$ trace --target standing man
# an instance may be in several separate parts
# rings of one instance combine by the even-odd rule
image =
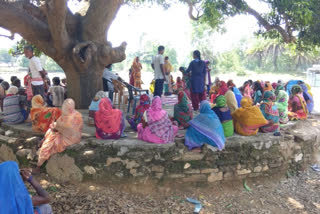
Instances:
[[[157,55],[152,59],[152,63],[151,65],[155,73],[155,85],[154,96],[159,96],[160,98],[163,92],[163,86],[165,78],[164,65],[164,58],[163,56],[165,48],[164,46],[159,46],[158,49],[158,55]]]
[[[33,48],[30,46],[28,46],[24,48],[24,51],[25,57],[29,59],[29,66],[31,77],[31,83],[33,94],[33,96],[37,95],[41,95],[45,101],[46,99],[45,94],[44,83],[43,79],[45,78],[46,74],[41,64],[40,59],[33,54]]]

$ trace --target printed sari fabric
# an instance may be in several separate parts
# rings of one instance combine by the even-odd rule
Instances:
[[[71,99],[66,99],[62,106],[62,114],[60,118],[56,122],[51,124],[50,129],[46,132],[43,143],[39,151],[38,166],[40,166],[54,154],[62,152],[69,146],[75,144],[79,143],[81,141],[83,125],[83,121],[81,113],[75,110],[75,102]]]
[[[290,120],[300,120],[298,119],[304,120],[307,118],[308,112],[307,105],[303,97],[302,92],[303,92],[302,88],[298,85],[294,85],[291,89],[291,95],[289,101],[289,111],[288,116]]]
[[[234,129],[233,122],[230,110],[229,109],[227,106],[226,100],[224,96],[222,95],[221,95],[216,98],[216,106],[212,109],[216,114],[219,118],[219,119],[222,124],[224,132],[225,137],[228,137],[233,135],[234,133]]]
[[[251,98],[253,93],[253,89],[252,91],[250,84],[248,82],[244,87],[243,96],[246,97],[250,97]]]
[[[127,116],[127,120],[133,130],[137,131],[137,127],[139,123],[141,123],[142,118],[145,111],[150,108],[150,99],[148,95],[144,94],[145,95],[141,95],[140,100],[140,105],[136,108],[135,113],[136,114],[132,117],[133,116]]]
[[[218,117],[211,109],[210,103],[207,101],[202,101],[200,105],[200,114],[196,117],[193,120],[189,121],[190,126],[187,131],[185,138],[185,144],[189,150],[196,148],[202,147],[206,143],[212,146],[216,147],[220,150],[224,149],[225,139],[223,127]]]
[[[304,97],[306,97],[305,100],[307,104],[307,108],[309,113],[311,113],[313,110],[314,106],[314,102],[312,94],[307,85],[303,84],[300,85],[303,91]]]
[[[28,73],[24,78],[24,84],[26,88],[27,100],[30,101],[32,100],[33,94],[31,82],[31,77]]]
[[[237,102],[238,109],[240,106],[241,108],[241,101],[243,97],[239,89],[235,87],[232,87],[232,91],[234,92]]]
[[[141,72],[142,66],[140,62],[138,61],[138,57],[136,57],[133,62],[131,69],[132,69],[132,74],[131,74],[133,78],[134,86],[141,89]]]
[[[178,122],[179,126],[186,127],[188,122],[193,119],[193,112],[192,107],[188,102],[186,94],[182,91],[181,90],[178,94],[178,103],[174,105],[174,119]]]
[[[256,135],[260,127],[261,127],[268,124],[268,122],[264,117],[260,110],[258,106],[252,106],[252,99],[249,97],[243,97],[243,98],[241,102],[241,107],[236,110],[236,111],[232,113],[232,117],[234,121],[235,129],[236,132],[241,135],[245,136],[249,136]]]
[[[119,139],[123,133],[125,128],[125,122],[122,111],[118,109],[113,109],[110,99],[106,98],[102,98],[100,103],[99,106],[99,111],[96,112],[95,115],[96,137],[99,139]]]
[[[6,161],[0,165],[0,189],[1,187],[0,196],[0,214],[33,214],[33,209],[32,202],[31,198],[19,172],[19,168],[16,162],[12,161]]]
[[[288,121],[288,97],[287,93],[283,90],[279,90],[278,93],[277,100],[276,98],[276,103],[279,113],[279,120],[281,124],[286,124]]]
[[[270,123],[260,128],[261,131],[265,133],[270,132],[278,132],[279,130],[279,112],[277,106],[273,101],[275,101],[275,96],[273,92],[271,91],[266,91],[264,94],[263,101],[261,105],[260,104],[260,109],[265,118]]]
[[[53,108],[45,107],[45,103],[41,95],[37,95],[33,97],[32,102],[32,106],[30,114],[32,123],[32,127],[33,131],[41,133],[46,133],[52,123],[56,121],[61,115],[61,110],[58,108]]]
[[[148,125],[144,128],[141,122],[137,127],[138,131],[138,139],[148,142],[153,143],[160,144],[171,143],[173,142],[175,137],[178,132],[178,127],[173,125],[169,118],[167,113],[166,111],[162,109],[162,102],[160,97],[157,96],[153,99],[151,107],[144,113],[144,119],[145,121]]]

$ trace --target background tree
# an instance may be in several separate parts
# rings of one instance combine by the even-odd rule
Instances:
[[[101,80],[103,68],[108,64],[119,62],[125,59],[125,53],[126,43],[122,43],[119,47],[113,47],[111,43],[107,41],[108,30],[119,9],[124,2],[123,0],[90,0],[83,1],[83,7],[74,15],[67,6],[67,0],[32,0],[16,1],[0,0],[0,26],[14,33],[18,33],[25,39],[51,58],[61,66],[65,73],[68,81],[68,95],[76,101],[78,107],[86,109],[96,91],[101,89]]]

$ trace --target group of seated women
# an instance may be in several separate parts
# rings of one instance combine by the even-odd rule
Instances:
[[[30,111],[30,117],[32,124],[32,128],[34,132],[46,134],[39,144],[39,154],[37,168],[32,172],[36,173],[39,172],[41,165],[54,154],[64,151],[69,146],[80,142],[82,134],[82,129],[83,125],[81,113],[77,112],[75,109],[75,102],[71,99],[66,99],[63,104],[61,109],[48,107],[47,106],[42,96],[37,95],[32,98],[32,107]],[[20,122],[24,121],[29,117],[25,110],[21,107],[19,96],[16,95],[18,91],[15,86],[10,87],[4,100],[4,122],[8,124],[17,124],[18,120]]]

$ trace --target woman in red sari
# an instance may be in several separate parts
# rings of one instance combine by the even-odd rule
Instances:
[[[289,100],[289,111],[288,116],[290,120],[298,120],[300,119],[304,120],[307,118],[308,112],[307,105],[302,94],[303,92],[302,88],[298,85],[296,85],[292,87],[291,92],[292,93]]]

